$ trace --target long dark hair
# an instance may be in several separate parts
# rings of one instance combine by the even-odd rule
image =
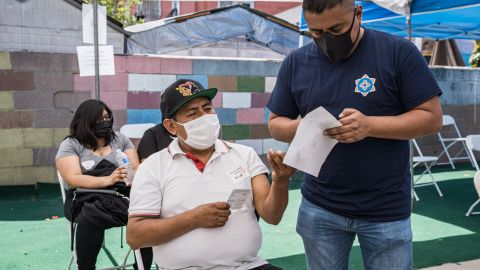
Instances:
[[[103,110],[106,110],[113,123],[113,116],[112,112],[105,103],[99,100],[90,99],[83,102],[77,109],[70,125],[70,135],[67,137],[75,138],[81,144],[86,147],[95,151],[99,146],[97,142],[97,138],[94,133],[95,126],[102,118],[103,114]],[[106,137],[104,146],[109,145],[116,137],[116,136],[112,129],[110,136]]]

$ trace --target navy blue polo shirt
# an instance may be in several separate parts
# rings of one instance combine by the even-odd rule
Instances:
[[[337,117],[346,108],[354,108],[368,116],[393,116],[402,114],[441,94],[441,90],[437,84],[424,58],[415,46],[408,40],[370,29],[365,29],[364,35],[354,53],[342,63],[334,64],[312,43],[294,51],[285,58],[279,71],[275,87],[267,106],[269,110],[278,115],[296,119],[299,115],[303,117],[311,111],[322,106],[333,115]],[[361,141],[353,143],[339,143],[334,147],[321,169],[318,177],[306,174],[302,188],[302,193],[305,198],[317,205],[340,215],[372,221],[393,221],[408,218],[411,212],[410,205],[411,193],[410,189],[409,146],[407,140],[393,140],[368,137]]]

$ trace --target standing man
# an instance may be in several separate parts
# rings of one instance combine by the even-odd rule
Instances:
[[[321,105],[340,120],[342,126],[323,131],[325,135],[339,141],[327,158],[318,176],[306,174],[302,188],[303,199],[299,210],[297,231],[303,239],[308,268],[312,270],[325,270],[348,269],[348,260],[353,241],[357,235],[361,246],[365,269],[412,269],[412,236],[410,218],[410,202],[409,139],[439,131],[442,125],[439,96],[441,92],[422,55],[408,40],[361,27],[362,6],[355,7],[354,0],[303,0],[304,15],[314,41],[307,45],[294,51],[285,58],[279,71],[276,85],[267,106],[270,110],[269,129],[274,138],[287,142],[292,141],[301,118]]]

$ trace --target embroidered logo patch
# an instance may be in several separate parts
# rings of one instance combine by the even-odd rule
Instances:
[[[354,81],[356,86],[355,88],[355,92],[360,93],[365,97],[366,96],[371,92],[377,91],[376,90],[374,85],[376,80],[375,78],[371,78],[366,74],[360,78]]]
[[[176,89],[178,91],[184,96],[189,96],[199,91],[199,90],[198,86],[194,83],[190,81],[188,81],[184,83],[179,85]]]

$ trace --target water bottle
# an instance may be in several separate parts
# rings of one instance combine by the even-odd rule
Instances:
[[[131,167],[131,165],[127,156],[121,149],[117,149],[116,152],[116,158],[117,166],[120,167],[125,167],[127,170],[127,176],[124,180],[127,185],[131,185],[131,184],[133,180],[133,173]]]

